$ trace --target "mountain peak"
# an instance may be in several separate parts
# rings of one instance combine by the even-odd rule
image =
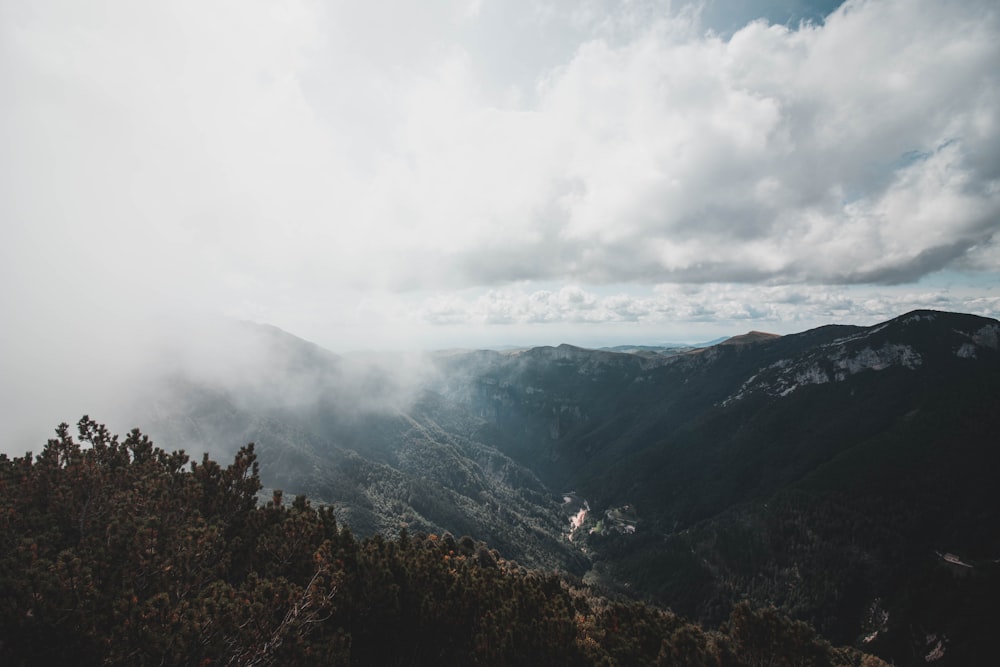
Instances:
[[[745,334],[731,337],[721,342],[720,345],[742,345],[780,338],[781,336],[777,334],[753,330]]]

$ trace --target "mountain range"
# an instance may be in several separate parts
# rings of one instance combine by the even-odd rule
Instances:
[[[333,507],[338,520],[359,534],[436,533],[471,536],[528,567],[555,569],[594,585],[670,608],[709,625],[723,622],[738,601],[772,606],[811,624],[834,642],[852,644],[900,664],[967,664],[990,651],[990,631],[1000,618],[993,601],[1000,590],[1000,504],[994,484],[1000,461],[1000,322],[972,315],[917,310],[871,327],[833,325],[785,336],[753,332],[706,347],[633,347],[597,351],[565,345],[506,351],[452,351],[415,355],[339,356],[273,327],[244,323],[230,329],[224,353],[153,379],[135,397],[135,421],[162,446],[228,457],[245,443],[255,441],[267,497],[275,487]]]

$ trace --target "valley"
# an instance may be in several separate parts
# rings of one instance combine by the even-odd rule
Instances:
[[[250,440],[256,443],[267,498],[275,488],[332,506],[338,520],[360,535],[412,533],[468,535],[527,567],[548,569],[672,609],[711,626],[723,622],[739,601],[772,606],[812,625],[836,643],[859,645],[899,664],[921,664],[930,634],[941,644],[937,664],[959,664],[984,649],[981,629],[997,618],[988,600],[997,590],[1000,504],[990,489],[1000,461],[1000,356],[997,321],[970,315],[919,310],[872,327],[830,326],[781,337],[753,333],[704,348],[589,350],[566,345],[510,351],[456,351],[372,360],[339,357],[281,331],[247,324],[236,330],[267,352],[245,361],[253,386],[220,377],[163,377],[137,421],[160,445],[226,456]],[[978,565],[968,577],[957,576],[935,551]]]

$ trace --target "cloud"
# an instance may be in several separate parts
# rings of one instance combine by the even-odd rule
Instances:
[[[580,46],[571,61],[542,79],[538,103],[504,144],[507,163],[520,159],[531,179],[504,178],[505,205],[489,208],[496,219],[481,223],[484,230],[502,222],[518,238],[498,250],[478,243],[456,249],[468,271],[455,280],[496,285],[500,278],[600,282],[898,282],[966,263],[966,252],[990,242],[997,230],[1000,201],[996,171],[990,163],[997,140],[997,14],[981,4],[956,13],[955,8],[887,2],[847,4],[820,26],[808,25],[796,30],[754,22],[726,40],[697,32],[697,24],[682,17],[662,19],[621,45],[598,37]],[[470,230],[476,230],[476,195],[468,204]],[[460,137],[462,147],[482,145],[474,134]],[[504,164],[505,156],[490,151],[488,162]],[[431,181],[455,183],[442,173]]]
[[[822,21],[814,4],[765,2],[767,20],[750,21],[730,0],[701,3],[546,0],[326,3],[313,0],[193,2],[8,0],[0,9],[0,284],[0,373],[6,417],[63,395],[56,419],[73,418],[81,395],[103,393],[101,378],[141,376],[154,333],[179,337],[210,313],[272,323],[336,349],[431,342],[447,328],[518,326],[622,325],[748,318],[865,317],[938,297],[960,309],[996,313],[992,294],[973,276],[962,294],[908,284],[950,271],[966,276],[1000,275],[1000,15],[988,0],[943,4],[927,0],[848,1]]]
[[[874,290],[851,286],[835,289],[823,285],[769,286],[711,283],[696,285],[662,285],[642,295],[623,290],[601,293],[576,286],[565,286],[557,290],[533,290],[528,287],[514,287],[463,296],[436,296],[425,299],[410,315],[411,319],[441,325],[505,324],[509,325],[564,324],[578,325],[635,324],[647,326],[647,331],[655,331],[667,325],[674,331],[716,331],[739,332],[742,327],[768,329],[789,333],[829,323],[872,324],[914,309],[923,308],[975,313],[991,317],[1000,317],[1000,292],[995,289],[970,290],[946,286],[889,286]],[[580,336],[598,344],[605,333],[598,327],[577,329]],[[712,324],[712,329],[697,325]]]
[[[999,19],[990,3],[890,2],[847,2],[823,23],[788,27],[753,21],[727,38],[705,30],[699,12],[651,4],[551,4],[530,12],[500,14],[493,3],[438,2],[416,12],[391,2],[366,8],[312,3],[106,3],[100,12],[58,2],[13,4],[6,9],[4,84],[14,95],[3,105],[5,209],[11,275],[42,265],[54,270],[87,255],[94,292],[122,281],[121,257],[140,257],[145,270],[127,279],[144,290],[243,314],[288,303],[315,304],[331,293],[506,285],[523,279],[583,283],[739,282],[888,283],[909,280],[946,267],[998,271],[992,246],[1000,214]],[[483,78],[498,55],[527,64],[500,81]],[[499,17],[483,47],[471,39]],[[545,52],[536,40],[548,38],[559,47]]]

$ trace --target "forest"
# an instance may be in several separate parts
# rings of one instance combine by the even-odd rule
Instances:
[[[886,664],[853,648],[835,648],[804,622],[788,620],[773,608],[737,603],[728,619],[716,628],[704,628],[664,609],[584,585],[570,575],[526,569],[473,538],[401,531],[397,538],[356,538],[328,506],[317,506],[301,495],[288,502],[279,490],[263,501],[254,445],[246,445],[225,468],[207,456],[195,462],[183,451],[165,452],[137,429],[122,438],[85,416],[73,436],[65,423],[38,455],[0,456],[0,663],[7,665],[69,664],[82,665],[566,665],[873,666]]]

